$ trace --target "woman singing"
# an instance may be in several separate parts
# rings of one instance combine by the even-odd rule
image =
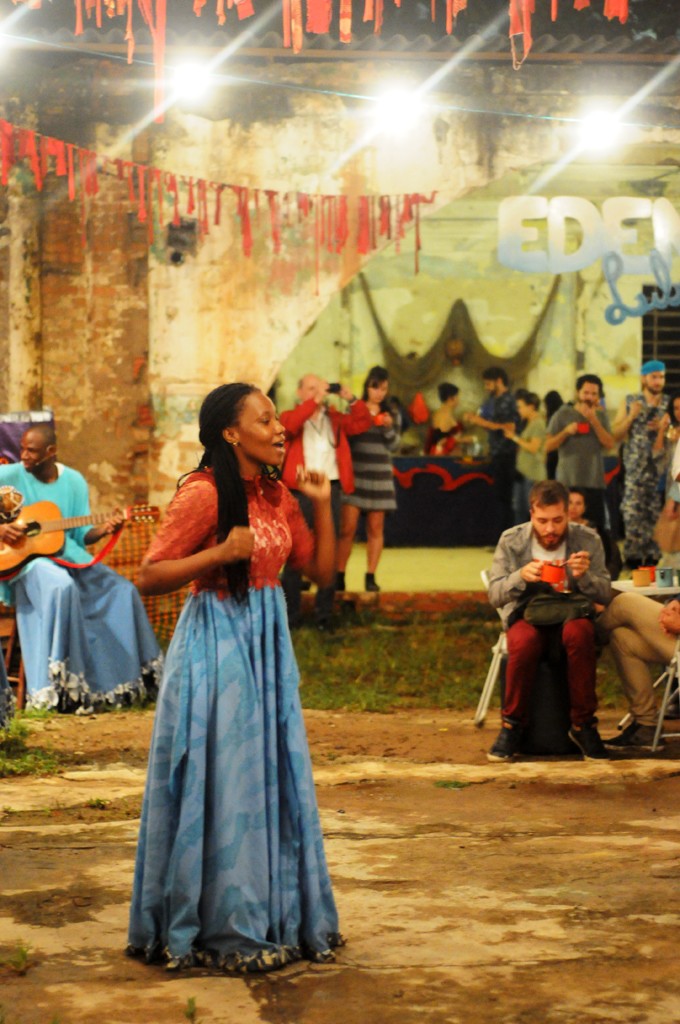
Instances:
[[[299,676],[289,636],[284,599],[276,577],[286,560],[322,586],[331,581],[335,559],[329,483],[322,475],[301,473],[298,485],[314,504],[314,534],[308,529],[288,489],[262,472],[283,462],[284,432],[271,401],[251,384],[227,384],[208,394],[199,413],[200,439],[205,451],[196,470],[182,479],[159,532],[143,561],[138,585],[145,594],[163,594],[192,583],[170,646],[157,707],[139,837],[130,920],[128,953],[175,969],[200,965],[227,972],[269,971],[304,957],[317,961],[333,960],[332,948],[340,944],[336,911],[325,859],[298,691]]]

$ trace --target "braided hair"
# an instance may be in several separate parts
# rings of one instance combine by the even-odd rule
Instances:
[[[248,526],[247,496],[233,447],[223,436],[223,430],[237,424],[246,398],[258,389],[253,385],[242,383],[233,383],[219,386],[207,395],[202,404],[199,415],[199,439],[204,448],[197,470],[212,469],[218,496],[218,511],[217,538],[218,542],[224,541],[234,526]],[[224,564],[231,595],[238,601],[245,601],[248,589],[248,564],[246,560]]]

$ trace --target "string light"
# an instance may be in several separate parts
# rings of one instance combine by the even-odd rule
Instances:
[[[174,69],[172,75],[172,90],[174,99],[198,99],[206,94],[211,84],[211,76],[209,67],[199,65],[195,63],[183,63]]]
[[[424,107],[419,92],[400,89],[390,89],[378,98],[372,111],[372,119],[377,132],[399,137],[408,133],[421,118],[424,113]]]
[[[622,126],[616,114],[610,111],[592,111],[582,118],[579,124],[579,134],[580,146],[584,149],[603,151],[611,149],[617,144],[621,135]]]

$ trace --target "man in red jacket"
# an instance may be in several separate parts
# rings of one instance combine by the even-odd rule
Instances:
[[[280,418],[286,429],[287,441],[287,453],[283,468],[283,482],[296,493],[296,476],[298,467],[322,472],[331,480],[332,510],[337,535],[340,514],[341,492],[352,493],[355,487],[350,447],[346,436],[362,433],[372,426],[372,416],[363,400],[356,400],[351,391],[344,385],[329,386],[328,382],[313,374],[306,374],[299,382],[297,392],[298,404],[294,409],[282,412]],[[281,579],[288,606],[288,616],[291,627],[300,623],[301,576],[299,572],[286,567]],[[335,584],[317,591],[315,608],[317,625],[322,629],[328,627],[332,615]],[[295,493],[307,521],[312,526],[313,516],[311,503],[303,494]],[[343,414],[328,402],[328,395],[334,392],[349,403],[347,412]]]

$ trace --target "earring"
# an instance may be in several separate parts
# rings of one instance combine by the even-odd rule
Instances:
[[[238,444],[239,442],[237,440],[229,442],[235,447],[239,445]]]

